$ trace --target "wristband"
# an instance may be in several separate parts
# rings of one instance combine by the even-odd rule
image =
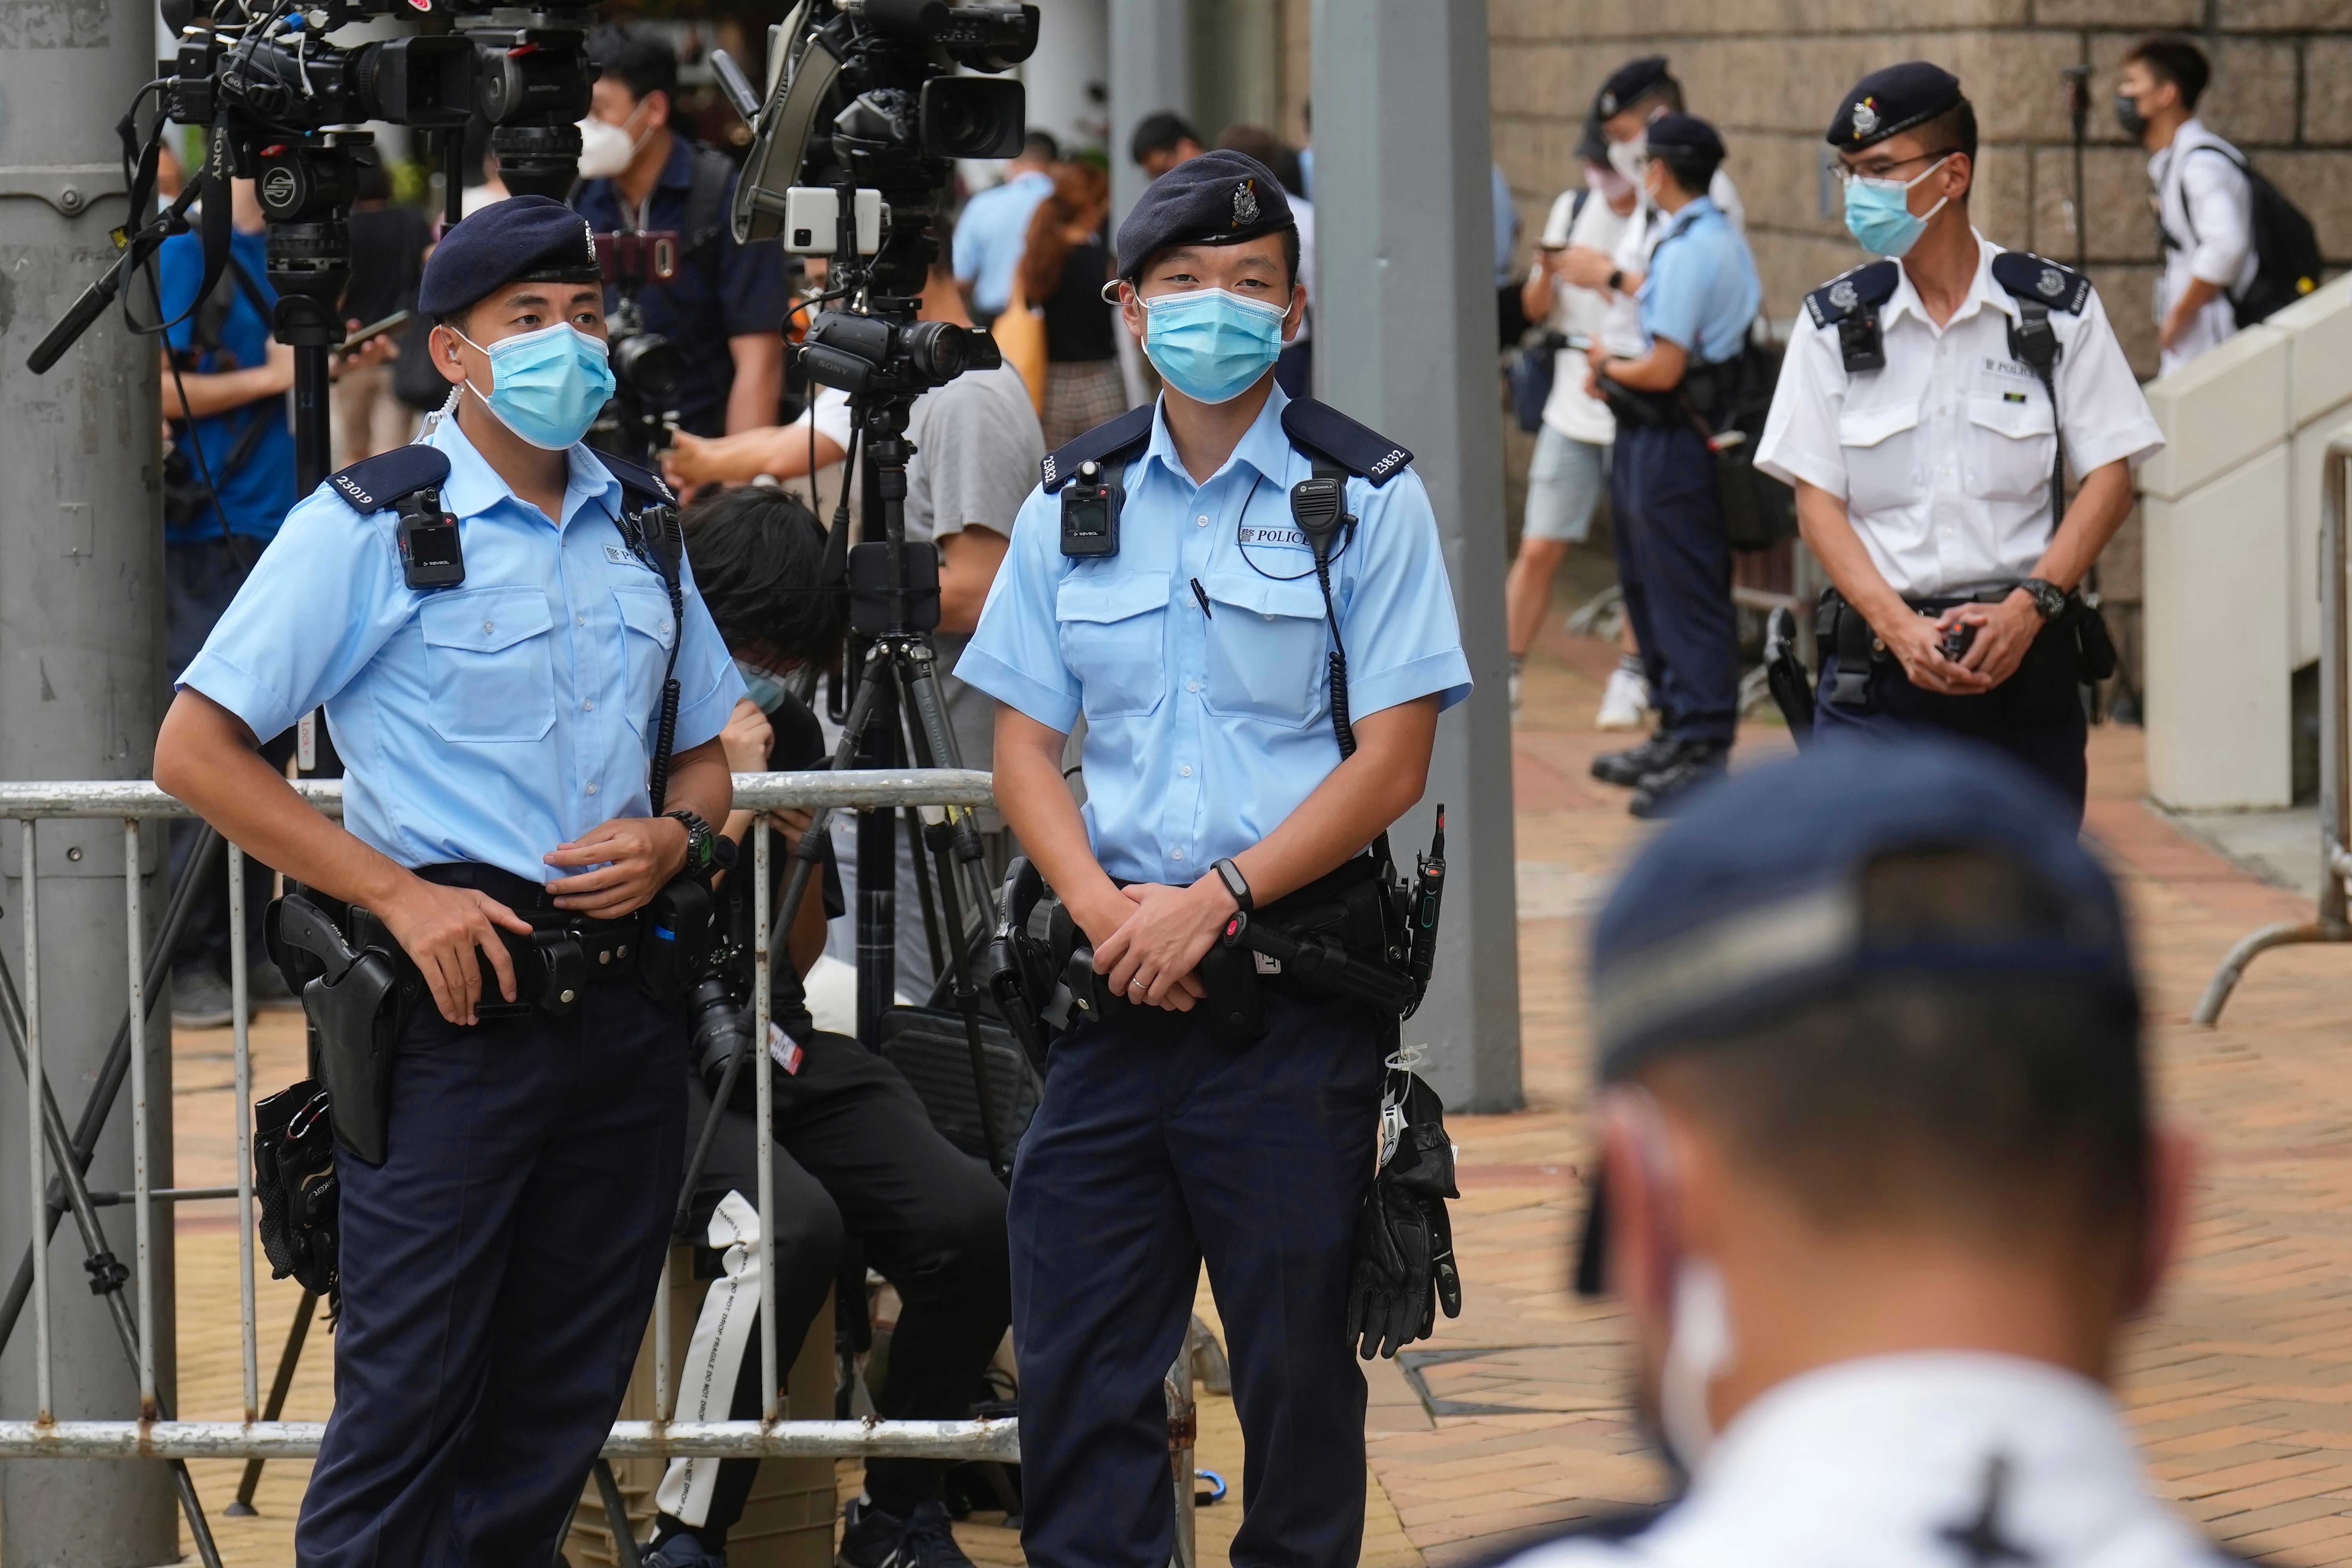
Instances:
[[[1213,862],[1213,868],[1242,912],[1254,912],[1254,900],[1247,881],[1232,858],[1224,858]]]

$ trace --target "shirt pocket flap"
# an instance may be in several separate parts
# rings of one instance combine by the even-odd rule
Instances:
[[[1104,576],[1090,574],[1067,577],[1056,588],[1055,616],[1063,622],[1116,623],[1145,613],[1168,607],[1171,574],[1160,572],[1139,572]]]
[[[653,639],[666,648],[671,644],[674,629],[674,622],[667,595],[663,592],[639,589],[614,589],[614,596],[622,621],[627,628]]]
[[[1969,418],[1975,425],[2010,437],[2021,439],[2053,434],[2054,426],[2052,409],[2045,398],[2032,398],[2011,402],[2007,396],[1997,395],[1971,395],[1968,405]]]
[[[1838,423],[1838,438],[1842,447],[1872,447],[1902,432],[1915,428],[1919,421],[1919,409],[1916,403],[1842,411]]]
[[[1252,572],[1220,571],[1208,574],[1203,584],[1213,601],[1221,605],[1233,605],[1270,618],[1277,616],[1321,619],[1326,614],[1320,589],[1311,571],[1306,576],[1283,579],[1265,577]]]
[[[496,652],[551,630],[554,622],[542,590],[520,586],[429,598],[419,610],[419,625],[425,644],[481,653]]]

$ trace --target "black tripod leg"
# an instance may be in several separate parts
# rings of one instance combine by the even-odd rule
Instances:
[[[139,1365],[137,1328],[122,1294],[122,1271],[108,1246],[81,1169],[72,1162],[63,1120],[45,1072],[39,1083],[33,1083],[21,1001],[5,958],[0,958],[0,1016],[26,1082],[28,1098],[38,1094],[43,1137],[82,1241],[94,1290],[106,1301],[121,1346],[134,1369]],[[184,1460],[168,1460],[178,1497],[205,1568],[222,1568],[219,1553]],[[170,1406],[159,1398],[155,1402],[156,1418],[170,1419]]]
[[[971,1068],[982,1135],[990,1167],[1001,1182],[1010,1184],[1011,1160],[1001,1141],[982,1037],[978,990],[972,983],[970,957],[961,940],[949,944],[955,1004],[963,1022]],[[952,869],[945,854],[937,857],[942,908],[948,926],[956,932],[963,931]]]
[[[190,855],[183,879],[173,889],[161,931],[149,957],[143,994],[156,996],[168,978],[172,956],[192,914],[195,889],[212,871],[224,843],[216,830],[206,824]],[[129,1070],[130,1020],[127,1010],[75,1130],[70,1147],[70,1163],[77,1173],[87,1173],[96,1144]],[[32,1292],[33,1260],[28,1244],[5,1302],[0,1304],[0,1350],[5,1347]],[[50,1203],[43,1240],[52,1237],[65,1213],[63,1205]],[[13,980],[9,981],[9,1005],[15,1017],[21,1022],[21,1006],[15,999]]]
[[[625,1501],[610,1462],[600,1454],[595,1460],[593,1469],[620,1568],[642,1568],[642,1560],[628,1516]]]
[[[946,966],[941,948],[941,929],[930,886],[930,874],[925,837],[925,826],[919,807],[903,807],[904,825],[907,830],[919,899],[922,915],[934,990],[945,977]]]
[[[305,1289],[294,1316],[262,1415],[263,1421],[277,1421],[282,1413],[316,1310],[317,1295]],[[247,1459],[235,1500],[226,1511],[229,1516],[247,1517],[256,1514],[252,1502],[265,1461],[257,1458]]]

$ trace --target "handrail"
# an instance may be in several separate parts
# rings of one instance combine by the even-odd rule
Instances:
[[[2347,875],[2352,873],[2352,735],[2347,707],[2348,660],[2352,660],[2352,625],[2347,625],[2347,469],[2352,462],[2352,427],[2333,436],[2324,454],[2320,552],[2322,632],[2320,657],[2320,882],[2314,921],[2271,925],[2242,938],[2225,957],[2198,1004],[2191,1021],[2213,1026],[2248,965],[2259,953],[2282,945],[2352,942],[2352,919],[2347,919]]]
[[[887,769],[737,773],[733,806],[751,810],[826,806],[852,809],[930,805],[993,804],[990,773],[977,770]],[[190,819],[195,812],[149,781],[0,782],[0,817],[18,820],[59,818]],[[341,816],[342,787],[341,780],[301,780],[294,787],[308,802],[330,816]]]
[[[1020,1460],[1017,1423],[1005,1418],[960,1421],[881,1420],[817,1421],[616,1422],[602,1451],[606,1458],[711,1456],[728,1458],[839,1457]],[[316,1458],[326,1426],[322,1422],[79,1421],[51,1422],[0,1421],[0,1458]]]

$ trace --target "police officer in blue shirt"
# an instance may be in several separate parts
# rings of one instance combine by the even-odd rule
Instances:
[[[1668,217],[1638,298],[1646,352],[1635,359],[1614,358],[1599,343],[1590,351],[1594,396],[1606,396],[1618,422],[1610,491],[1626,601],[1661,725],[1643,744],[1594,760],[1593,775],[1633,789],[1633,814],[1643,817],[1672,814],[1687,792],[1721,773],[1735,734],[1739,672],[1727,537],[1706,425],[1739,359],[1762,299],[1757,271],[1745,240],[1706,193],[1726,151],[1715,129],[1692,116],[1668,113],[1647,125],[1642,188]]]
[[[157,782],[325,904],[348,903],[347,935],[372,916],[429,994],[397,1035],[375,1161],[352,1152],[338,1092],[341,1295],[333,1411],[296,1532],[301,1564],[546,1563],[616,1410],[645,1329],[683,1157],[685,1033],[678,1012],[642,990],[634,962],[646,902],[709,854],[731,794],[719,733],[744,688],[684,568],[659,548],[660,482],[576,444],[610,391],[601,290],[585,223],[559,203],[524,195],[486,208],[448,232],[428,262],[420,291],[434,363],[459,402],[425,441],[346,468],[297,507],[180,684],[156,746]],[[348,762],[342,826],[306,806],[254,747],[321,703]],[[530,1005],[515,953],[547,952],[534,934],[579,942],[586,978]],[[667,683],[677,693],[665,816],[650,815]]]
[[[1043,1102],[1021,1145],[1010,1202],[1015,1342],[1021,1371],[1025,1552],[1036,1568],[1163,1568],[1173,1531],[1160,1377],[1183,1343],[1199,1270],[1205,1260],[1227,1330],[1251,1505],[1233,1548],[1236,1561],[1352,1564],[1360,1544],[1365,1385],[1343,1331],[1354,1220],[1372,1174],[1384,1059],[1396,1037],[1394,1017],[1265,975],[1263,1037],[1236,1044],[1202,1006],[1204,958],[1237,909],[1264,922],[1371,883],[1370,845],[1422,795],[1439,712],[1471,689],[1434,520],[1408,452],[1321,405],[1285,397],[1272,373],[1301,314],[1297,234],[1283,189],[1256,160],[1216,150],[1155,181],[1118,236],[1121,318],[1163,378],[1164,395],[1046,457],[958,676],[999,699],[995,793],[1010,825],[1090,942],[1107,990],[1127,999],[1054,1044]],[[1084,810],[1063,782],[1063,747],[1084,714]]]

